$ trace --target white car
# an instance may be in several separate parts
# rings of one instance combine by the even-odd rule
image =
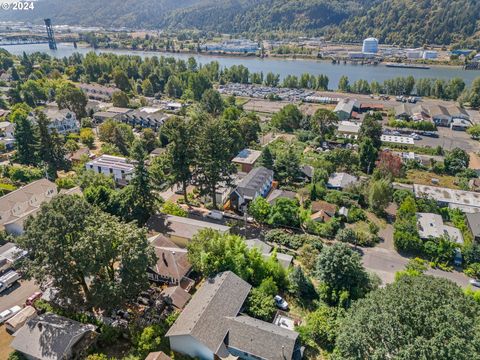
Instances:
[[[476,287],[480,287],[480,280],[478,279],[472,279],[468,282],[470,282],[470,284]]]
[[[208,212],[207,217],[217,220],[222,220],[224,215],[223,216],[223,212],[216,210],[213,210]]]
[[[0,313],[0,324],[2,324],[9,319],[15,315],[20,311],[21,311],[21,307],[19,306],[15,306],[11,308]]]
[[[283,310],[288,310],[288,304],[281,296],[277,295],[274,298],[276,306],[280,309]]]

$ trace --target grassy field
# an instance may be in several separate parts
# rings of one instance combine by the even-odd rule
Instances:
[[[446,175],[438,175],[430,172],[418,170],[409,170],[406,175],[407,179],[414,183],[424,185],[432,185],[432,179],[438,179],[438,183],[434,185],[436,186],[445,187],[455,189],[459,188],[455,183],[455,177]]]

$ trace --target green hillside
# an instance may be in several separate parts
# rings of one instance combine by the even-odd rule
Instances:
[[[480,0],[108,0],[41,0],[37,4],[34,12],[0,12],[0,19],[39,22],[46,17],[52,18],[55,24],[73,24],[108,27],[190,29],[206,30],[224,33],[259,34],[276,34],[280,36],[286,33],[313,35],[325,35],[330,39],[336,40],[359,41],[368,36],[375,36],[383,43],[413,46],[420,46],[424,44],[455,44],[479,47]]]
[[[442,44],[446,45],[465,42],[470,46],[475,43],[479,47],[480,0],[385,0],[375,5],[363,15],[347,20],[332,32],[332,38],[339,40],[359,40],[369,36],[374,36],[384,43],[403,45],[418,46],[425,44]]]

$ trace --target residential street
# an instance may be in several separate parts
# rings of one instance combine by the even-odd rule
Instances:
[[[35,292],[39,291],[39,287],[35,284],[33,280],[21,280],[19,283],[14,285],[9,289],[5,291],[0,294],[0,312],[8,309],[16,305],[22,306],[27,298]]]
[[[386,249],[379,246],[372,248],[365,248],[359,249],[363,256],[363,264],[367,270],[371,271],[377,274],[385,285],[394,281],[395,273],[404,269],[405,265],[408,263],[409,259],[400,255],[394,250]],[[460,286],[465,287],[469,285],[469,278],[462,273],[457,271],[447,272],[437,269],[429,269],[427,274],[452,280]]]

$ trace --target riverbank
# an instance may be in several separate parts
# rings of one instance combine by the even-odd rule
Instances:
[[[248,57],[215,55],[186,53],[134,50],[108,49],[94,49],[89,47],[79,46],[76,50],[72,44],[58,43],[58,50],[50,50],[47,44],[6,46],[5,49],[13,54],[21,56],[24,52],[28,54],[36,52],[41,52],[57,58],[67,57],[77,52],[84,55],[92,51],[98,54],[105,53],[113,53],[119,55],[129,55],[145,57],[160,56],[172,57],[186,61],[190,57],[194,57],[198,64],[206,64],[216,60],[222,68],[242,65],[248,68],[251,73],[261,73],[265,75],[269,72],[279,75],[281,80],[290,75],[300,76],[305,73],[317,76],[322,74],[329,77],[329,88],[337,90],[339,81],[342,76],[347,76],[351,84],[357,80],[375,81],[382,83],[386,80],[401,77],[412,76],[416,79],[425,78],[443,79],[447,81],[454,77],[459,77],[469,86],[475,78],[480,76],[480,71],[465,71],[458,67],[444,66],[433,66],[428,70],[387,68],[384,64],[365,66],[350,64],[333,64],[329,61],[314,59],[297,59],[268,57],[263,59],[255,56]]]

